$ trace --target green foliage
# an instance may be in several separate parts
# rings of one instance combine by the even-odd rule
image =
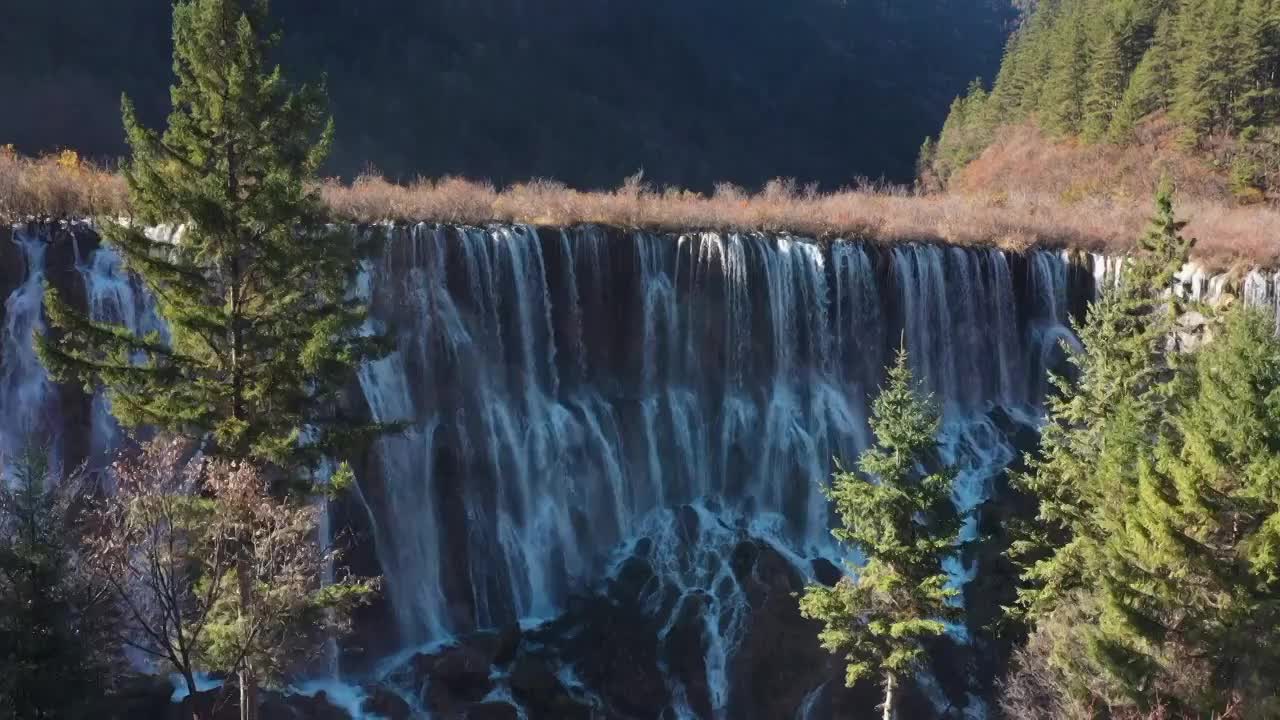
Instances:
[[[1168,109],[1185,146],[1199,145],[1212,134],[1236,135],[1250,128],[1271,128],[1280,123],[1280,5],[1274,0],[1059,0],[1037,4],[1009,41],[1000,72],[990,93],[993,107],[986,117],[990,125],[964,134],[962,143],[940,134],[935,155],[947,170],[932,169],[942,180],[982,152],[981,138],[990,143],[997,125],[1033,120],[1055,135],[1080,136],[1087,141],[1132,142],[1137,125],[1151,114]],[[947,126],[966,125],[964,97],[954,103]]]
[[[1013,548],[1013,554],[1027,562],[1019,602],[1033,620],[1047,617],[1073,598],[1078,590],[1110,581],[1122,584],[1128,576],[1114,576],[1116,554],[1125,555],[1130,527],[1126,510],[1139,497],[1141,480],[1154,464],[1152,443],[1168,420],[1169,358],[1163,351],[1180,303],[1174,294],[1162,295],[1187,257],[1191,243],[1180,237],[1181,223],[1175,219],[1167,189],[1158,197],[1158,211],[1120,287],[1091,307],[1086,321],[1078,330],[1084,349],[1070,355],[1079,375],[1075,383],[1056,378],[1061,395],[1049,401],[1049,420],[1042,433],[1040,456],[1030,460],[1031,471],[1015,482],[1040,501],[1036,523]]]
[[[1259,717],[1280,711],[1272,682],[1280,671],[1280,477],[1280,346],[1273,312],[1241,307],[1228,312],[1218,330],[1220,334],[1196,353],[1194,365],[1187,369],[1187,392],[1177,408],[1172,430],[1158,446],[1158,467],[1165,481],[1161,496],[1144,498],[1140,516],[1152,524],[1150,552],[1162,561],[1159,567],[1177,578],[1177,586],[1156,598],[1155,612],[1149,613],[1163,632],[1166,645],[1177,644],[1203,654],[1213,686],[1204,690],[1214,708],[1237,696]],[[1190,706],[1200,698],[1188,698]]]
[[[378,586],[373,580],[346,576],[327,583],[321,581],[324,566],[337,560],[334,550],[317,545],[319,510],[315,504],[295,497],[282,500],[272,497],[261,475],[244,466],[213,466],[207,472],[216,485],[212,507],[217,519],[201,526],[210,544],[223,543],[224,554],[240,553],[235,565],[201,577],[201,582],[221,584],[208,613],[208,625],[199,648],[201,662],[212,668],[227,670],[251,667],[257,681],[277,686],[283,685],[294,671],[319,658],[327,638],[339,636],[349,630],[350,613],[373,598]],[[252,535],[254,544],[247,550],[235,547],[234,539]]]
[[[960,520],[949,497],[954,473],[949,467],[930,472],[921,469],[935,463],[939,417],[929,400],[918,397],[905,354],[902,350],[889,374],[889,382],[874,403],[871,425],[878,442],[859,458],[861,475],[841,469],[825,492],[834,505],[841,524],[832,533],[839,541],[861,549],[867,561],[833,587],[809,586],[800,602],[802,616],[824,623],[819,638],[825,650],[843,655],[848,662],[846,680],[849,686],[876,673],[885,678],[891,700],[894,679],[909,676],[925,658],[924,641],[945,633],[945,622],[958,614],[949,601],[957,595],[941,568],[942,559],[957,551]]]
[[[1158,211],[1122,286],[1096,303],[1079,332],[1085,348],[1071,356],[1080,373],[1076,383],[1059,382],[1062,395],[1052,401],[1039,456],[1017,483],[1039,499],[1039,514],[1014,551],[1025,563],[1020,602],[1048,655],[1068,704],[1150,709],[1159,701],[1179,712],[1204,714],[1238,700],[1259,718],[1277,711],[1267,679],[1277,672],[1276,618],[1280,608],[1275,529],[1280,505],[1280,345],[1273,315],[1242,309],[1229,311],[1204,345],[1183,341],[1176,322],[1186,308],[1169,289],[1192,244],[1183,238],[1166,189],[1158,198]]]
[[[1248,153],[1240,153],[1233,159],[1230,169],[1229,181],[1232,193],[1239,201],[1247,203],[1259,202],[1264,199],[1265,182],[1262,170],[1257,158]]]
[[[321,507],[305,497],[273,495],[265,474],[248,462],[209,460],[194,452],[190,440],[161,439],[146,444],[113,465],[116,491],[96,504],[90,518],[94,533],[85,540],[93,569],[108,582],[115,602],[122,610],[117,632],[131,648],[181,676],[194,693],[196,672],[234,673],[251,669],[255,681],[279,686],[318,659],[328,638],[338,637],[350,629],[350,613],[377,589],[373,580],[340,575],[324,583],[325,568],[339,561],[335,550],[317,543]]]
[[[921,160],[922,170],[927,167],[942,183],[974,158],[990,144],[995,124],[992,115],[996,108],[991,101],[980,80],[973,80],[967,94],[955,100],[936,144],[931,143],[928,147],[930,152],[927,162],[922,152]]]
[[[1152,44],[1142,52],[1141,57],[1128,79],[1120,104],[1112,118],[1109,135],[1113,142],[1125,142],[1132,139],[1134,130],[1139,121],[1152,113],[1168,108],[1173,81],[1173,41],[1171,21],[1166,17],[1156,24]]]
[[[109,687],[113,664],[119,660],[110,630],[113,615],[101,592],[77,567],[69,494],[58,490],[49,471],[45,454],[31,449],[16,459],[11,473],[0,478],[0,719],[79,718],[95,717],[96,705]]]
[[[1050,64],[1037,110],[1041,121],[1047,130],[1060,134],[1073,134],[1079,131],[1084,115],[1085,94],[1088,87],[1088,70],[1090,66],[1090,51],[1083,4],[1078,4],[1064,11],[1057,25],[1058,29],[1050,41]]]
[[[1272,0],[1244,0],[1239,10],[1238,29],[1239,37],[1234,58],[1233,74],[1240,80],[1232,109],[1234,123],[1241,128],[1257,128],[1274,125],[1280,121],[1280,17],[1280,7]]]
[[[1123,50],[1117,29],[1108,27],[1099,32],[1100,39],[1094,46],[1087,78],[1087,89],[1084,99],[1084,115],[1082,123],[1082,135],[1086,141],[1097,142],[1107,137],[1115,115],[1126,89]]]
[[[187,0],[174,6],[174,65],[173,110],[163,135],[142,127],[126,98],[123,118],[134,157],[124,168],[138,222],[105,222],[104,236],[153,294],[169,329],[169,338],[133,336],[124,326],[93,322],[67,304],[52,287],[47,292],[48,315],[61,336],[39,338],[40,356],[55,377],[105,385],[116,417],[129,426],[149,425],[208,439],[217,453],[271,463],[291,471],[313,467],[323,454],[344,454],[377,428],[340,415],[338,395],[355,366],[386,351],[383,338],[359,336],[367,311],[346,292],[364,248],[351,234],[327,227],[314,181],[333,134],[318,87],[289,88],[279,69],[267,67],[265,57],[276,41],[269,29],[265,2],[230,0]],[[182,226],[172,240],[148,235],[145,225]]]
[[[1235,92],[1241,79],[1233,76],[1232,69],[1235,46],[1236,0],[1186,0],[1174,24],[1178,54],[1175,68],[1172,112],[1183,128],[1183,143],[1194,144],[1213,131],[1229,127],[1229,112]]]
[[[260,468],[270,468],[283,495],[308,479],[325,457],[347,458],[383,427],[344,415],[340,395],[356,367],[389,351],[387,338],[362,334],[368,310],[349,293],[365,247],[351,234],[327,225],[316,176],[334,134],[320,87],[291,88],[265,58],[278,41],[269,24],[267,0],[181,0],[173,6],[173,107],[163,134],[142,126],[129,99],[123,101],[124,124],[133,158],[123,167],[136,217],[129,222],[104,221],[104,237],[153,295],[169,336],[136,337],[124,326],[91,321],[48,287],[45,306],[58,335],[38,337],[38,354],[54,378],[105,386],[114,413],[124,425],[155,427],[199,440],[207,456],[243,461],[226,472],[240,482],[201,488],[210,497],[149,497],[167,511],[142,513],[144,537],[153,537],[160,523],[182,521],[184,550],[217,546],[212,565],[189,553],[180,559],[191,569],[169,577],[168,606],[200,605],[195,628],[182,627],[190,618],[175,608],[161,631],[149,623],[150,650],[189,678],[194,661],[240,677],[242,719],[257,718],[257,682],[279,680],[287,663],[305,663],[306,652],[320,646],[312,596],[320,583],[313,520],[289,497],[275,500],[254,494]],[[160,224],[178,231],[160,239],[145,228]],[[344,619],[351,606],[334,606],[324,616]],[[119,575],[130,577],[127,553],[116,561]],[[190,637],[177,652],[168,639]],[[212,539],[201,532],[205,526],[223,530]],[[118,587],[125,605],[136,592]],[[154,547],[153,554],[162,559],[173,552]],[[144,570],[132,576],[155,578]]]

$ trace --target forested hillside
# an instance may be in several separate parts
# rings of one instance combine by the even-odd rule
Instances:
[[[1000,127],[1031,120],[1054,139],[1073,138],[1087,144],[1133,145],[1167,143],[1225,173],[1232,194],[1241,202],[1262,201],[1280,185],[1280,4],[1272,0],[1046,0],[1036,6],[1012,36],[992,89],[975,82],[953,105],[937,143],[927,142],[921,157],[924,174],[944,184],[997,139]]]
[[[501,183],[546,176],[580,187],[613,186],[642,167],[650,181],[706,189],[719,180],[754,186],[781,175],[838,187],[861,175],[909,181],[919,139],[939,127],[949,102],[974,75],[994,73],[1013,12],[1007,0],[910,0],[845,3],[834,0],[651,0],[647,2],[563,0],[371,0],[343,3],[277,0],[272,7],[286,33],[279,60],[310,78],[327,72],[337,128],[336,148],[326,171],[351,176],[369,163],[396,178],[458,174]],[[106,13],[98,0],[5,3],[0,10],[0,88],[7,105],[0,122],[0,141],[32,154],[66,146],[95,159],[124,152],[119,119],[119,94],[127,90],[149,124],[162,120],[170,71],[169,4],[163,0],[114,0]]]

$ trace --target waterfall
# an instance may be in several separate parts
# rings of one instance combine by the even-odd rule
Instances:
[[[44,331],[44,321],[42,315],[47,238],[25,228],[17,228],[12,237],[12,242],[19,246],[25,264],[23,281],[4,302],[3,344],[0,348],[0,461],[6,469],[16,454],[21,453],[29,442],[40,442],[58,431],[62,425],[56,391],[35,354],[33,333]],[[54,457],[54,467],[60,467],[60,458]]]
[[[86,312],[94,321],[120,323],[139,335],[156,332],[164,339],[168,332],[155,312],[154,301],[122,267],[117,255],[108,248],[94,247],[85,258],[81,252],[82,234],[89,234],[86,227],[74,226],[65,232],[54,227],[17,225],[11,239],[20,249],[26,265],[23,282],[4,300],[4,331],[0,360],[0,457],[10,458],[32,440],[48,443],[55,468],[71,469],[84,460],[100,461],[121,442],[120,428],[111,415],[107,398],[99,392],[92,397],[88,410],[87,428],[76,427],[66,416],[68,391],[53,384],[36,356],[32,336],[36,332],[44,332],[43,295],[47,277],[46,258],[50,247],[57,243],[70,243],[74,269],[82,284],[81,288],[61,288],[69,300],[76,300],[82,288]],[[75,447],[89,456],[59,457],[67,447]],[[87,435],[87,443],[69,442],[69,436]]]
[[[768,548],[807,580],[815,580],[815,561],[857,560],[857,551],[830,538],[831,512],[821,490],[837,459],[850,468],[869,443],[868,409],[899,346],[906,347],[918,379],[943,411],[940,458],[959,469],[952,500],[965,519],[962,540],[978,538],[978,510],[996,493],[998,475],[1021,453],[1012,436],[1040,423],[1048,370],[1061,368],[1064,344],[1077,342],[1068,323],[1083,301],[1121,281],[1123,260],[1082,254],[807,239],[785,234],[623,231],[589,226],[557,229],[499,225],[484,228],[420,225],[386,229],[383,251],[367,262],[353,291],[372,308],[367,331],[388,330],[396,351],[359,369],[350,402],[379,421],[402,423],[404,431],[378,439],[360,474],[354,509],[373,543],[396,641],[404,649],[443,645],[481,629],[545,626],[640,560],[653,572],[639,592],[662,648],[696,635],[697,662],[680,668],[659,657],[673,718],[732,716],[736,657],[752,633],[753,600],[736,567],[744,539]],[[30,335],[44,329],[40,302],[45,279],[67,269],[46,267],[60,241],[47,231],[20,227],[12,235],[26,268],[4,302],[0,373],[0,451],[9,457],[27,437],[82,433],[82,453],[100,457],[122,440],[104,396],[87,397],[81,417],[67,411],[75,391],[50,383],[33,352]],[[152,301],[107,247],[75,254],[82,303],[94,319],[122,323],[136,333],[165,333]],[[1210,302],[1235,292],[1252,305],[1280,304],[1280,275],[1253,271],[1237,278],[1188,268],[1178,292]],[[789,705],[788,714],[817,717],[839,689],[830,683]],[[973,554],[956,555],[944,564],[953,586],[964,589],[982,570]],[[564,685],[598,698],[585,669],[566,663],[556,670]],[[970,641],[966,627],[956,626],[952,637],[962,646]],[[498,684],[493,697],[509,697],[512,689]]]
[[[85,287],[90,318],[95,321],[122,325],[141,337],[154,332],[167,342],[169,331],[156,312],[154,298],[140,287],[139,281],[125,271],[117,254],[109,248],[100,247],[93,250],[87,262],[76,261]],[[122,442],[122,430],[111,414],[109,400],[100,391],[93,396],[91,413],[90,458],[99,461]]]
[[[408,423],[405,433],[379,442],[378,471],[365,482],[387,587],[406,644],[423,643],[476,628],[553,617],[570,594],[607,571],[610,554],[622,543],[657,533],[670,509],[693,503],[701,511],[772,518],[771,540],[799,555],[841,557],[829,535],[830,513],[820,490],[836,457],[850,463],[869,442],[866,413],[887,361],[903,341],[924,385],[947,410],[949,459],[966,464],[955,502],[966,513],[986,497],[989,478],[1014,455],[979,418],[997,404],[1032,412],[1042,389],[1043,343],[1057,343],[1067,320],[1066,260],[1057,253],[1035,252],[1015,263],[1003,251],[902,244],[886,250],[858,242],[817,243],[783,235],[611,233],[593,226],[546,232],[527,227],[455,228],[420,225],[392,234],[366,281],[376,323],[395,330],[398,351],[360,371],[361,386],[374,418]]]

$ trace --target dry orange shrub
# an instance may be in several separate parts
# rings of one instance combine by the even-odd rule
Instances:
[[[122,214],[127,210],[127,188],[122,177],[83,160],[72,150],[32,159],[24,157],[14,152],[11,146],[0,147],[0,218],[12,220],[35,216],[66,217],[79,215]]]
[[[998,154],[990,151],[963,172],[952,193],[920,195],[901,188],[865,184],[828,194],[777,179],[755,193],[724,183],[709,194],[647,186],[638,175],[611,191],[582,192],[553,181],[537,180],[498,189],[491,184],[450,177],[398,185],[369,172],[350,183],[327,180],[318,189],[336,220],[356,222],[524,223],[558,226],[588,223],[663,231],[712,230],[786,232],[818,238],[855,237],[885,242],[915,241],[997,246],[1012,250],[1045,246],[1118,253],[1127,250],[1142,232],[1152,207],[1150,190],[1137,191],[1145,182],[1159,179],[1156,170],[1136,172],[1137,159],[1115,163],[1103,157],[1037,140],[1018,129]],[[67,154],[31,159],[0,149],[0,219],[128,214],[127,190],[122,178]],[[1280,264],[1280,209],[1265,205],[1237,207],[1224,200],[1210,180],[1180,180],[1178,214],[1191,219],[1187,232],[1201,239],[1195,255],[1218,268],[1241,262],[1272,266]],[[1101,170],[1111,163],[1128,169],[1110,176]],[[1121,176],[1130,172],[1135,179],[1116,184]],[[1035,168],[1064,168],[1042,173]],[[1086,188],[1081,178],[1094,178]]]

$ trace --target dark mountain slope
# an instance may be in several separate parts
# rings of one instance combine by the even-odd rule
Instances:
[[[340,132],[332,170],[349,175],[369,162],[393,176],[459,174],[509,181],[544,175],[582,186],[611,185],[642,167],[651,181],[706,187],[719,179],[754,185],[778,175],[839,185],[861,175],[910,180],[919,139],[939,128],[949,102],[974,75],[993,75],[1012,12],[1004,0],[906,0],[846,3],[838,0],[441,0],[367,0],[352,3],[276,0],[275,7],[287,33],[281,60],[314,76],[327,72]],[[52,0],[46,3],[8,3],[0,12],[0,91],[10,102],[0,120],[0,140],[31,152],[69,145],[94,156],[120,153],[117,95],[127,89],[157,123],[161,118],[168,75],[167,3],[162,0],[112,0]]]

